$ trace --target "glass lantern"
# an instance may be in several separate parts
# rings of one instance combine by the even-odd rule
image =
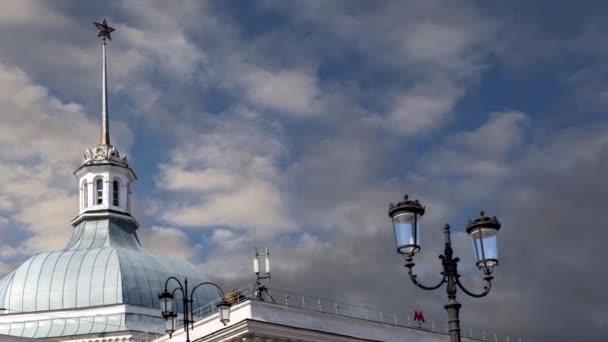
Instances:
[[[225,327],[230,320],[230,308],[231,306],[229,302],[228,303],[224,297],[217,305],[217,307],[219,311],[220,320]]]
[[[171,338],[176,329],[177,314],[175,313],[171,313],[171,314],[165,317],[165,329],[167,334],[169,334],[170,338]]]
[[[160,307],[162,316],[166,319],[174,314],[173,305],[174,299],[173,295],[165,290],[162,294],[159,295]]]
[[[502,226],[496,217],[486,217],[482,211],[479,218],[469,222],[466,230],[473,240],[474,248],[476,259],[476,264],[486,275],[490,275],[493,271],[494,267],[498,265],[498,231]]]
[[[425,209],[418,200],[409,200],[408,195],[404,195],[404,201],[398,203],[397,205],[391,204],[388,213],[392,220],[395,237],[397,252],[403,255],[411,257],[420,250],[419,242],[420,240],[420,218],[424,215]]]

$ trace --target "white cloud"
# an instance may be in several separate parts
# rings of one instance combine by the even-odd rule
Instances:
[[[123,65],[131,61],[132,69],[143,67],[145,65],[155,65],[162,69],[166,69],[171,74],[181,79],[186,79],[191,78],[198,65],[205,60],[205,55],[191,42],[187,39],[181,31],[173,31],[165,32],[162,28],[154,27],[149,27],[137,28],[124,25],[117,25],[117,28],[121,30],[122,45],[129,48],[124,55],[119,52],[116,58],[121,62],[116,65],[122,69],[126,69]],[[119,77],[121,81],[129,84],[133,81],[123,77]]]
[[[441,82],[433,82],[429,84],[419,84],[408,90],[403,94],[397,98],[392,109],[389,113],[385,124],[387,128],[399,134],[406,136],[411,136],[426,132],[432,129],[443,125],[448,119],[448,117],[457,100],[464,94],[464,89],[460,87],[455,86],[448,81]]]
[[[425,62],[432,61],[442,65],[450,65],[454,59],[460,57],[463,53],[467,53],[476,40],[476,34],[469,28],[459,25],[451,25],[444,22],[420,22],[410,25],[409,29],[403,30],[408,33],[403,40],[403,51],[413,59],[418,62]]]
[[[2,276],[12,270],[13,268],[12,266],[2,262],[0,262],[0,276]]]
[[[197,259],[199,249],[195,246],[193,246],[192,242],[184,232],[178,229],[170,227],[152,226],[153,227],[143,229],[139,233],[140,238],[145,249],[157,255],[171,257],[193,261]]]
[[[49,25],[65,24],[68,20],[66,16],[52,8],[47,6],[47,3],[42,3],[37,1],[25,0],[17,2],[16,3],[9,0],[0,0],[0,6],[4,9],[0,14],[0,25],[9,25],[22,24],[29,25],[31,21],[36,20],[37,24],[46,26]]]
[[[0,204],[12,222],[25,228],[29,236],[18,246],[13,246],[21,253],[30,253],[46,250],[58,249],[64,247],[71,233],[69,222],[77,213],[77,185],[71,173],[79,163],[84,149],[97,143],[99,125],[86,117],[81,106],[73,103],[65,103],[50,94],[46,88],[34,83],[22,70],[0,63],[0,102],[3,106],[0,116],[0,174],[4,183]],[[120,140],[128,142],[130,132],[117,124]],[[69,134],[65,133],[69,126]]]
[[[247,67],[236,75],[237,81],[245,90],[247,98],[253,103],[264,108],[270,109],[286,115],[297,117],[304,117],[318,114],[320,97],[319,82],[318,78],[310,73],[300,70],[284,70],[274,71],[264,70],[259,68]]]
[[[529,120],[525,113],[513,111],[491,113],[486,123],[474,130],[461,132],[450,137],[441,145],[426,156],[422,162],[420,170],[426,175],[460,175],[497,180],[502,179],[510,173],[511,169],[508,159],[514,151],[521,147],[525,140],[525,129]]]
[[[169,161],[161,165],[160,172],[156,183],[159,188],[170,193],[182,195],[179,200],[166,203],[167,210],[162,215],[163,220],[171,224],[186,227],[216,227],[222,225],[247,229],[259,229],[267,233],[295,228],[287,215],[278,168],[278,162],[284,148],[276,139],[252,125],[244,125],[240,120],[223,122],[211,131],[188,140],[174,150]]]
[[[488,65],[488,56],[492,49],[500,25],[496,20],[466,2],[413,1],[403,2],[373,3],[363,7],[355,4],[305,2],[294,5],[275,2],[268,3],[303,26],[313,27],[317,34],[331,36],[330,44],[337,46],[347,46],[364,55],[366,64],[359,67],[364,71],[369,67],[387,68],[400,82],[374,96],[372,101],[379,101],[386,110],[377,121],[391,132],[401,135],[410,136],[430,131],[445,124],[457,103],[466,92],[467,88],[476,82]],[[345,59],[351,57],[349,48],[343,56],[324,44],[316,48],[322,53],[327,49]]]

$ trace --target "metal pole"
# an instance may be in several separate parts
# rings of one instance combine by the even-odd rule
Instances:
[[[187,336],[186,342],[190,342],[189,335],[189,329],[188,308],[188,300],[187,295],[188,293],[187,278],[185,278],[185,293],[183,294],[184,298],[183,297],[184,311],[184,326],[186,333],[186,338]]]
[[[106,40],[104,36],[102,46],[103,56],[102,79],[102,124],[101,141],[101,145],[110,145],[109,131],[108,120],[108,112],[107,89],[107,82],[106,59]]]
[[[453,251],[451,245],[450,228],[447,224],[444,230],[445,246],[444,255],[445,257],[444,266],[447,278],[447,283],[446,290],[448,297],[448,302],[444,307],[448,314],[448,319],[450,338],[450,342],[460,342],[461,340],[460,335],[459,312],[461,305],[456,299],[456,279],[457,275],[456,266],[456,260],[453,259]]]

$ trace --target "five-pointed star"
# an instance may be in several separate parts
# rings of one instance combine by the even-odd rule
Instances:
[[[102,23],[100,23],[94,22],[94,24],[98,29],[97,33],[97,37],[104,37],[105,40],[106,36],[110,41],[111,39],[111,35],[110,35],[114,30],[112,27],[108,26],[105,19],[103,19]]]

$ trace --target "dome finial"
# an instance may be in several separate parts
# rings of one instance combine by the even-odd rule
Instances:
[[[102,118],[101,145],[110,145],[109,125],[108,114],[107,86],[106,56],[106,38],[111,39],[111,34],[114,30],[112,27],[108,26],[106,21],[107,20],[103,19],[102,23],[93,22],[98,29],[97,33],[97,37],[102,37],[103,41],[102,48],[103,61],[102,72]]]

